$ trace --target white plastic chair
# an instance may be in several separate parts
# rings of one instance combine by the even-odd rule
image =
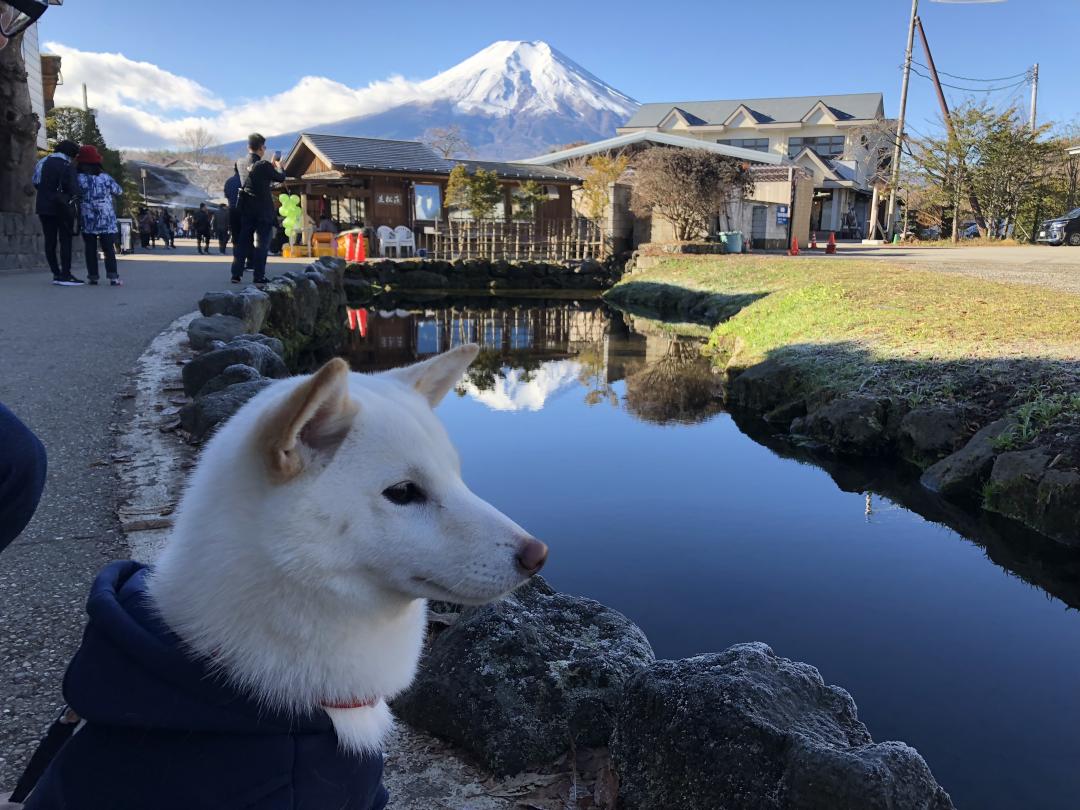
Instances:
[[[398,244],[394,230],[387,226],[379,226],[376,231],[379,242],[379,246],[380,256],[385,257],[388,255],[388,249],[398,249]]]
[[[415,255],[416,249],[415,237],[412,231],[406,226],[397,226],[394,230],[394,236],[398,250],[398,255],[400,256],[403,248],[409,248],[411,251],[411,255]]]

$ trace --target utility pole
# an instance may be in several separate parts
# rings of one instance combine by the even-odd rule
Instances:
[[[1036,132],[1037,97],[1038,93],[1039,64],[1037,63],[1033,66],[1032,73],[1032,87],[1030,111],[1030,124],[1033,137]]]
[[[87,86],[84,82],[82,85],[82,93],[83,99],[84,111],[89,111]]]
[[[890,194],[887,209],[887,240],[892,240],[895,229],[895,211],[897,192],[897,188],[899,181],[907,97],[911,70],[916,19],[918,10],[918,0],[912,0],[911,12],[907,39],[907,43],[901,91],[899,115],[897,121],[897,128],[890,185]]]

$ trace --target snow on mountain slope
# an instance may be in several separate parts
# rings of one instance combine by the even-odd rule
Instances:
[[[457,125],[473,149],[473,157],[506,159],[530,157],[569,142],[607,138],[637,109],[639,103],[612,87],[543,41],[499,41],[430,79],[416,83],[400,96],[400,104],[389,103],[384,110],[329,123],[313,123],[305,129],[325,133],[416,140],[431,128]],[[289,149],[295,139],[296,132],[271,137],[271,148]]]
[[[612,88],[545,42],[498,41],[451,68],[420,84],[421,95],[430,101],[447,100],[453,102],[460,112],[503,116],[518,113],[533,114],[560,113],[570,109],[602,110],[625,116],[632,114],[638,105],[634,100]]]

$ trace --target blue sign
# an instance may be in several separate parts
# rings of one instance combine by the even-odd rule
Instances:
[[[786,205],[778,205],[776,211],[776,221],[777,225],[787,225],[789,222],[789,207]]]

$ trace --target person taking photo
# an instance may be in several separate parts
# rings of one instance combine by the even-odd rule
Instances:
[[[240,222],[240,232],[234,243],[234,255],[231,271],[232,283],[241,283],[246,260],[250,255],[255,284],[265,283],[265,270],[271,230],[275,221],[275,213],[271,189],[272,183],[285,181],[286,175],[282,169],[279,154],[275,154],[272,160],[265,160],[265,139],[260,133],[252,133],[248,139],[249,154],[246,173],[237,197],[237,205]]]

